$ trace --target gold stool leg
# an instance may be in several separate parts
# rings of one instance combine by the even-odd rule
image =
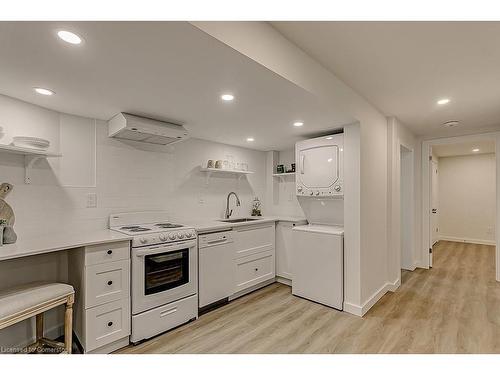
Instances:
[[[43,313],[36,315],[36,342],[38,342],[43,338],[44,328],[44,318]]]
[[[66,303],[65,318],[65,349],[68,354],[72,354],[72,331],[73,311],[74,295],[69,295]]]

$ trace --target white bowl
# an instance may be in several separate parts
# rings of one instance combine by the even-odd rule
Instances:
[[[42,149],[47,149],[50,145],[50,141],[41,138],[22,136],[15,136],[17,137],[13,137],[13,139],[12,144],[17,147],[37,149],[44,150]]]

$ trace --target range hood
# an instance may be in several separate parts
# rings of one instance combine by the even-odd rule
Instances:
[[[168,145],[188,139],[188,133],[184,127],[180,125],[133,115],[126,113],[119,113],[110,120],[108,122],[109,137],[125,140],[157,145]]]

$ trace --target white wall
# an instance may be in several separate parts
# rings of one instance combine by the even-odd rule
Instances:
[[[272,207],[265,202],[266,180],[266,152],[258,151],[197,139],[191,139],[174,146],[173,155],[173,165],[169,176],[172,186],[170,193],[164,195],[169,200],[172,213],[179,221],[203,218],[222,218],[225,211],[227,194],[232,191],[236,192],[242,202],[240,207],[235,206],[234,197],[231,198],[230,204],[234,216],[247,216],[251,214],[252,202],[256,195],[263,202],[262,207],[263,215],[270,214]],[[198,170],[202,164],[206,166],[207,159],[225,159],[234,157],[235,162],[245,162],[254,173],[240,179],[231,175],[212,175],[207,184],[206,175]]]
[[[0,142],[9,143],[13,135],[32,135],[48,138],[52,143],[52,152],[62,150],[69,153],[72,147],[59,144],[60,135],[65,134],[67,142],[73,146],[85,144],[88,152],[94,150],[96,158],[76,167],[72,158],[70,164],[64,157],[37,164],[30,185],[24,184],[24,156],[0,153],[0,181],[13,183],[14,188],[7,198],[16,213],[15,228],[19,236],[33,236],[56,231],[88,231],[107,228],[109,214],[117,212],[147,210],[167,210],[176,218],[209,218],[222,217],[226,194],[234,189],[240,196],[242,204],[238,213],[250,214],[252,198],[257,195],[263,202],[263,213],[270,211],[265,202],[265,153],[197,139],[192,139],[174,146],[170,153],[143,151],[107,136],[107,126],[105,122],[62,114],[0,95],[0,124],[6,133]],[[212,176],[209,185],[205,185],[205,175],[197,170],[208,159],[224,158],[231,154],[236,161],[245,161],[255,173],[239,181],[234,177]],[[87,141],[82,143],[80,133],[73,137],[59,130],[76,125],[82,127],[95,127],[97,144]],[[88,193],[97,193],[97,208],[86,208]],[[61,186],[63,178],[77,180],[76,187]],[[89,173],[89,164],[94,166],[94,173]]]
[[[388,119],[389,130],[388,133],[388,143],[389,147],[388,158],[388,178],[389,182],[388,187],[389,196],[388,205],[388,226],[389,233],[388,279],[394,285],[400,284],[401,257],[402,251],[401,233],[405,231],[401,226],[401,146],[413,151],[414,163],[414,204],[413,209],[415,214],[413,218],[413,238],[417,240],[420,226],[420,222],[417,217],[417,212],[420,212],[418,203],[420,187],[420,143],[414,134],[403,124],[397,119],[393,117]],[[413,266],[417,266],[420,247],[414,245],[412,258]]]
[[[439,187],[439,234],[440,239],[463,241],[479,243],[495,244],[495,211],[496,191],[495,154],[474,155],[439,158],[439,171],[438,175]]]

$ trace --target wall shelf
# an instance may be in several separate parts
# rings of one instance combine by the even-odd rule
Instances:
[[[277,177],[282,181],[284,181],[285,177],[290,176],[295,176],[295,172],[287,172],[285,173],[273,173],[272,175],[273,177]]]
[[[255,172],[251,171],[233,170],[227,169],[209,168],[205,168],[201,167],[200,171],[206,173],[206,184],[208,185],[210,177],[214,174],[220,174],[233,175],[238,177],[238,180],[243,177],[250,174],[252,174]]]
[[[34,165],[37,161],[41,159],[45,159],[51,157],[61,157],[62,155],[57,153],[53,153],[42,150],[33,149],[14,146],[10,145],[0,144],[0,152],[7,153],[15,154],[24,156],[25,178],[25,183],[30,185],[31,181],[31,171]]]

